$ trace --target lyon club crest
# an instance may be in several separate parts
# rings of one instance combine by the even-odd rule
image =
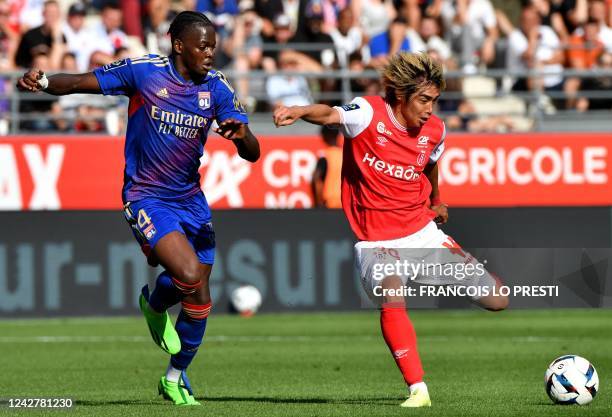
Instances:
[[[198,106],[202,109],[207,109],[210,107],[211,103],[210,92],[198,92]]]

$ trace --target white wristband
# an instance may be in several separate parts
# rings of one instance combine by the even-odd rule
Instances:
[[[45,74],[43,74],[41,78],[37,80],[38,85],[40,86],[42,90],[44,90],[48,87],[49,83],[49,82]]]

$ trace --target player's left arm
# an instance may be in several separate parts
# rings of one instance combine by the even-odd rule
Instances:
[[[250,162],[256,162],[260,156],[260,148],[258,140],[249,128],[247,115],[243,107],[236,96],[235,92],[224,75],[220,72],[216,72],[215,76],[217,77],[218,81],[215,92],[220,98],[214,101],[215,105],[215,117],[219,126],[214,131],[226,139],[232,140],[237,150],[240,157]]]
[[[423,171],[427,177],[431,185],[430,202],[431,200],[431,209],[437,213],[437,217],[433,220],[439,224],[445,224],[448,220],[448,206],[442,202],[438,185],[438,164],[437,161],[433,163],[427,164]]]
[[[236,147],[237,150],[240,157],[250,162],[256,162],[260,156],[260,148],[258,140],[250,130],[247,124],[233,118],[229,118],[218,124],[220,126],[214,131],[223,137],[232,141]]]
[[[438,215],[434,220],[437,224],[445,224],[448,220],[448,205],[442,202],[439,189],[438,182],[439,175],[438,162],[445,148],[446,128],[444,124],[442,124],[442,132],[440,140],[432,150],[430,154],[429,160],[423,171],[431,185],[430,200],[431,204],[430,208]]]

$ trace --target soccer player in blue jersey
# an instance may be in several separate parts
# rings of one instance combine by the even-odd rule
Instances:
[[[247,116],[230,85],[222,73],[212,69],[216,40],[213,24],[201,13],[188,11],[178,14],[169,28],[173,50],[169,57],[150,55],[139,58],[121,60],[84,74],[57,74],[47,77],[38,68],[29,71],[16,82],[19,89],[33,92],[42,90],[53,95],[84,93],[112,95],[125,95],[130,98],[125,149],[124,185],[122,195],[126,218],[152,266],[162,265],[165,270],[159,275],[153,293],[145,286],[140,297],[140,305],[154,341],[171,356],[170,363],[158,386],[161,395],[178,405],[198,405],[185,372],[202,342],[211,305],[209,278],[214,261],[215,239],[210,210],[199,185],[199,162],[211,123],[217,121],[216,132],[234,143],[240,156],[254,163],[260,156],[258,141],[249,129]],[[174,327],[171,322],[166,309],[180,302],[183,306]]]

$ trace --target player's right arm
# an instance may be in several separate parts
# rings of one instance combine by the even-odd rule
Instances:
[[[44,91],[53,95],[64,95],[76,93],[83,93],[98,94],[102,93],[98,80],[92,72],[80,74],[65,74],[63,73],[51,75],[47,79],[43,71],[36,69],[31,69],[22,76],[17,82],[17,88],[22,91],[28,91],[33,92],[42,91],[44,86],[44,80],[46,79],[48,84]]]
[[[339,112],[335,109],[329,106],[322,104],[312,104],[314,105],[300,106],[281,106],[275,110],[273,117],[274,122],[277,127],[291,125],[300,118],[308,122],[319,125],[337,125],[341,123],[341,118]]]

